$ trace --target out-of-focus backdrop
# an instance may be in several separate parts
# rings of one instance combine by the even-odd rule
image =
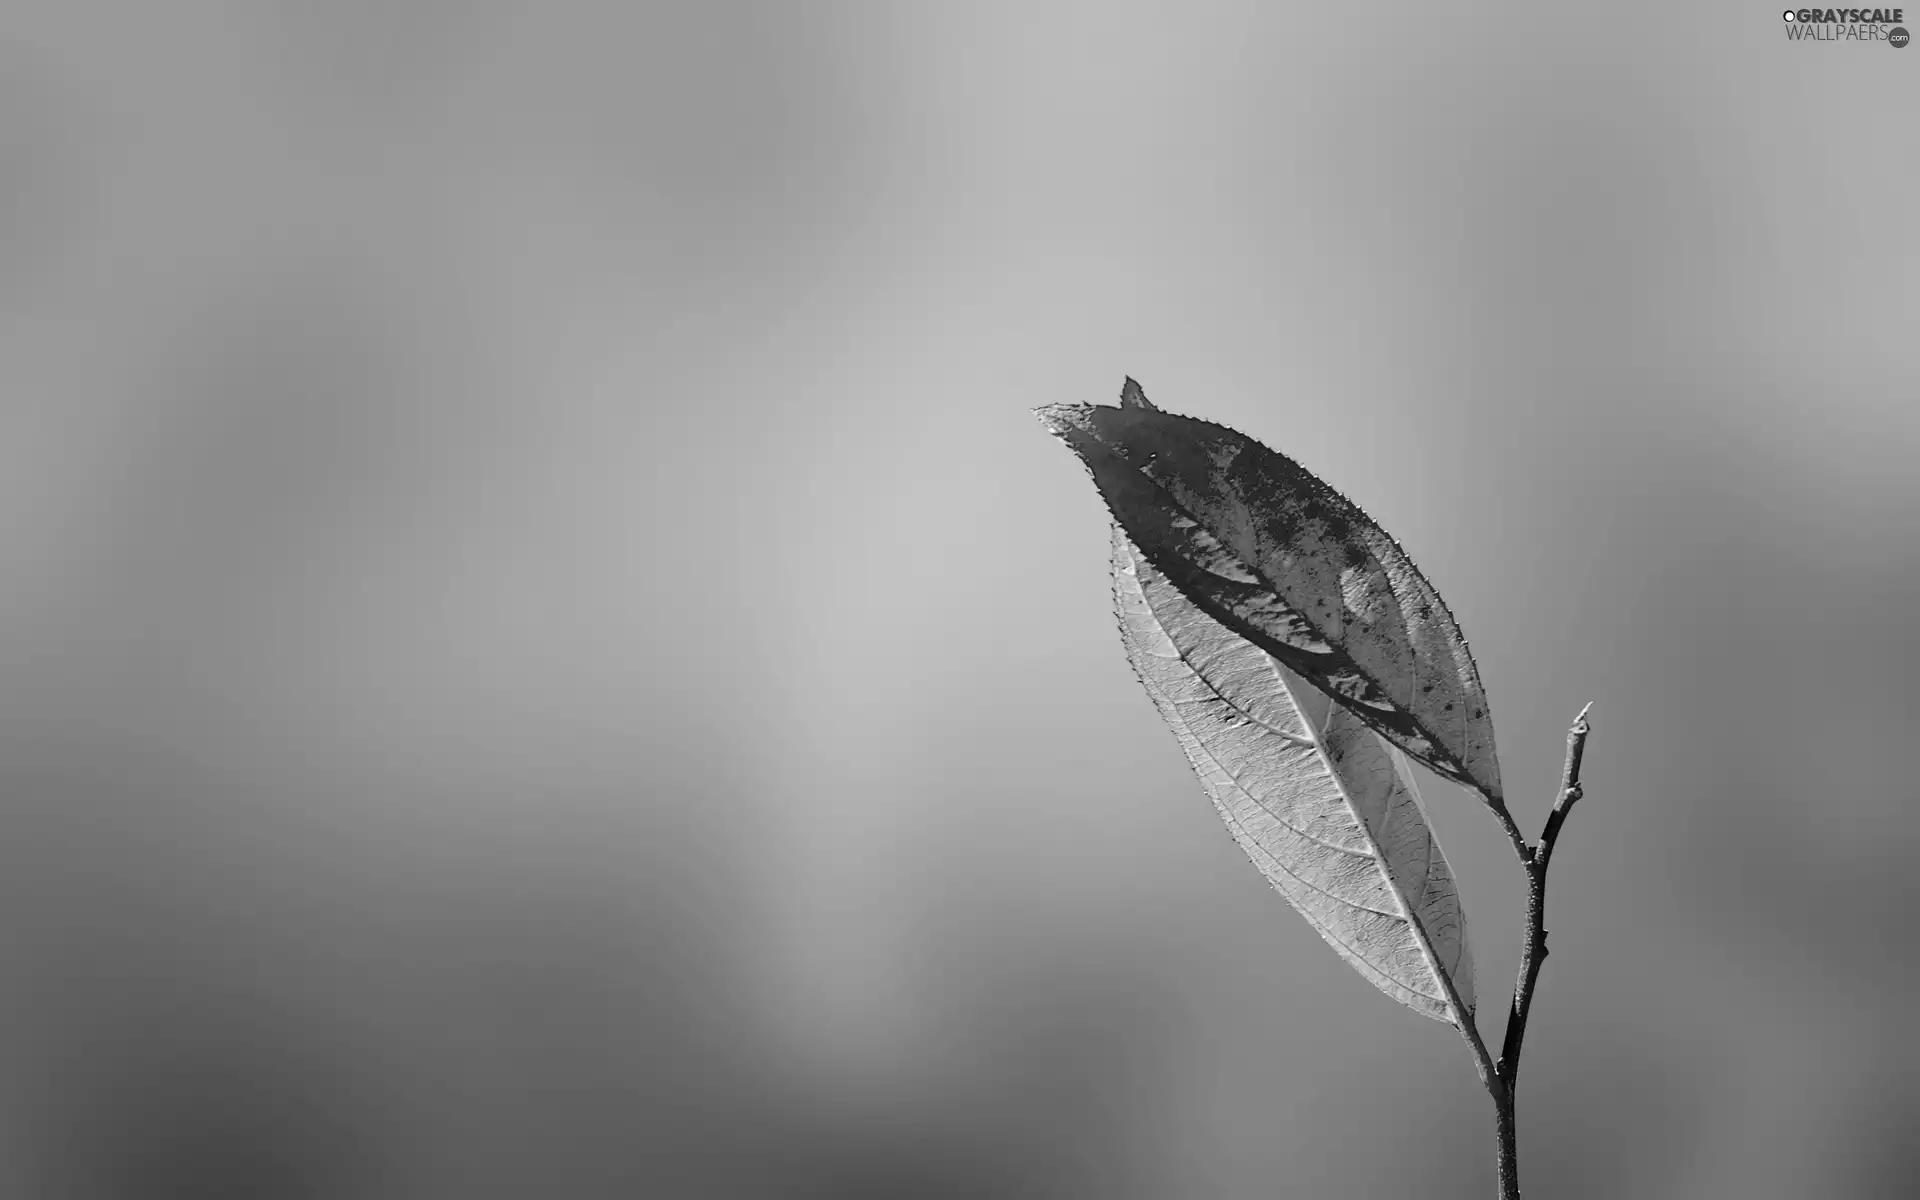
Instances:
[[[1517,813],[1537,831],[1575,711],[1595,701],[1588,789],[1555,859],[1547,964],[1522,1079],[1522,1166],[1530,1194],[1559,1199],[1889,1197],[1920,1178],[1914,608],[1920,588],[1920,164],[1920,49],[1788,41],[1771,7],[1199,4],[26,3],[0,16],[0,1194],[25,1200],[292,1200],[1488,1197],[1491,1112],[1458,1038],[1379,995],[1333,956],[1234,849],[1125,664],[1109,611],[1105,514],[1081,468],[1028,414],[1035,403],[1112,400],[1130,372],[1163,407],[1226,422],[1303,460],[1394,530],[1449,598],[1483,665]],[[1493,1034],[1517,959],[1522,877],[1497,829],[1465,794],[1432,781],[1428,801],[1464,886]]]

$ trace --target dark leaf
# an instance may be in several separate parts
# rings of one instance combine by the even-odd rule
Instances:
[[[1049,405],[1035,412],[1084,461],[1117,522],[1150,563],[1204,613],[1303,677],[1413,757],[1445,777],[1475,789],[1495,808],[1505,810],[1488,700],[1464,636],[1441,597],[1395,541],[1358,507],[1289,458],[1221,425],[1158,411],[1130,378],[1119,406]]]

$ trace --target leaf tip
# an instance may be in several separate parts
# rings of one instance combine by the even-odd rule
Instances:
[[[1148,400],[1141,385],[1130,376],[1126,376],[1120,395],[1120,403],[1122,408],[1137,408],[1156,412],[1156,407]]]
[[[1067,406],[1055,403],[1036,406],[1030,412],[1052,433],[1057,435],[1063,432],[1064,424],[1061,410]]]
[[[1077,430],[1082,430],[1088,425],[1092,406],[1080,404],[1052,403],[1034,407],[1031,411],[1054,436],[1065,438]]]

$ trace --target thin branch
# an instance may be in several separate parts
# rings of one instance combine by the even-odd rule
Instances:
[[[1546,874],[1551,855],[1569,810],[1583,795],[1580,775],[1585,743],[1591,728],[1586,718],[1592,704],[1583,708],[1568,732],[1567,748],[1560,789],[1537,845],[1530,848],[1509,815],[1495,807],[1528,876],[1527,935],[1500,1056],[1490,1080],[1483,1064],[1485,1052],[1476,1035],[1468,1040],[1477,1048],[1476,1064],[1496,1108],[1497,1164],[1501,1200],[1519,1200],[1515,1095],[1520,1054],[1539,973],[1548,952],[1544,919]]]
[[[1560,792],[1547,820],[1538,846],[1532,856],[1540,873],[1544,875],[1551,854],[1568,811],[1582,794],[1580,775],[1585,743],[1590,727],[1586,719],[1591,707],[1590,703],[1584,707],[1569,731],[1567,752]]]
[[[1586,705],[1568,732],[1566,756],[1561,787],[1539,843],[1524,859],[1528,875],[1527,938],[1497,1071],[1511,1094],[1518,1074],[1519,1057],[1538,975],[1548,953],[1544,914],[1546,872],[1552,849],[1569,810],[1582,794],[1580,771],[1585,743],[1590,731],[1587,715],[1592,705]]]

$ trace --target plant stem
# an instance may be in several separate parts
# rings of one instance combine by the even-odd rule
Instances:
[[[1513,1091],[1502,1087],[1495,1096],[1496,1117],[1497,1171],[1500,1200],[1518,1200],[1520,1195],[1517,1164],[1517,1140],[1516,1117]]]
[[[1515,1099],[1520,1053],[1540,970],[1548,954],[1544,914],[1546,876],[1550,858],[1570,808],[1583,795],[1580,775],[1585,743],[1591,728],[1587,720],[1588,704],[1570,727],[1560,789],[1538,843],[1530,847],[1504,809],[1496,807],[1528,877],[1526,940],[1500,1056],[1489,1073],[1483,1044],[1475,1031],[1467,1037],[1476,1054],[1476,1065],[1496,1108],[1497,1164],[1500,1200],[1520,1200],[1517,1164],[1517,1132]]]

